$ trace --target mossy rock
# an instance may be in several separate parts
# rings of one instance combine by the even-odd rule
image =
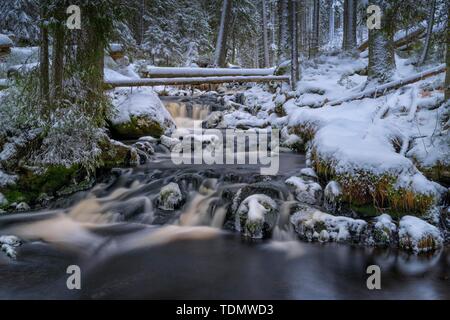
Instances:
[[[2,190],[1,191],[5,196],[9,203],[25,202],[32,205],[37,203],[37,200],[41,194],[45,193],[52,196],[57,194],[58,191],[71,185],[76,185],[85,180],[86,175],[86,171],[82,169],[77,165],[67,168],[63,166],[49,166],[41,173],[37,173],[27,169],[21,169],[17,183],[15,185]]]
[[[147,136],[157,137],[158,138],[163,135],[165,131],[161,124],[147,116],[140,116],[132,115],[129,122],[120,123],[118,124],[110,123],[110,128],[112,133],[115,138],[122,139],[139,139],[140,137]]]

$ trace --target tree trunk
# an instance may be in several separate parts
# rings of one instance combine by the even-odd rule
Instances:
[[[289,46],[288,39],[288,0],[279,0],[279,36],[278,55],[278,59],[280,63],[284,61],[288,58],[288,50]]]
[[[330,7],[329,26],[329,40],[330,44],[332,44],[334,39],[335,29],[335,18],[334,20],[335,14],[335,7],[334,0],[330,0]]]
[[[53,31],[53,61],[52,65],[53,75],[53,83],[52,88],[53,94],[52,98],[54,101],[60,99],[62,95],[63,89],[64,60],[65,38],[65,30],[64,8],[58,8],[55,17],[57,21]]]
[[[369,54],[368,77],[369,82],[385,83],[391,80],[395,70],[394,40],[395,26],[395,15],[397,8],[395,7],[390,7],[386,0],[374,0],[373,4],[380,6],[383,13],[381,21],[381,29],[375,29],[369,30]]]
[[[357,4],[355,0],[344,0],[344,23],[343,46],[343,50],[347,51],[355,49],[357,43],[356,38],[356,15],[357,11],[356,10]]]
[[[297,17],[297,0],[290,0],[291,14],[291,19],[290,17],[291,23],[291,51],[291,84],[292,90],[296,90],[299,77],[298,53],[298,40]]]
[[[269,47],[268,40],[267,19],[267,12],[266,1],[262,0],[262,22],[263,40],[264,60],[264,67],[268,67],[270,63],[269,60]]]
[[[320,13],[320,0],[314,0],[313,17],[312,45],[311,52],[311,56],[314,57],[318,54],[319,48],[319,29],[320,19],[319,21]]]
[[[446,100],[450,100],[450,3],[447,3],[447,9],[448,13],[447,18],[447,30],[446,43],[447,41],[446,50],[446,69],[445,90],[445,98]]]
[[[227,41],[228,34],[229,28],[229,22],[231,18],[232,12],[232,0],[223,0],[222,12],[216,47],[214,61],[215,66],[226,67]]]
[[[49,84],[49,40],[48,35],[47,16],[48,12],[47,1],[41,1],[41,8],[40,13],[41,17],[40,32],[41,41],[40,42],[40,66],[39,64],[40,72],[40,91],[41,99],[45,109],[44,111],[46,114],[50,111],[48,110],[50,101]]]
[[[431,42],[431,39],[434,22],[435,9],[436,5],[436,0],[431,0],[430,5],[428,21],[426,38],[424,46],[421,57],[419,63],[420,65],[424,64],[427,58]]]

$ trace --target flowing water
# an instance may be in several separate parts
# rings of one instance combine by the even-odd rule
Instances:
[[[450,253],[447,247],[434,255],[416,256],[392,249],[378,249],[339,244],[309,244],[297,240],[289,225],[288,218],[294,199],[282,182],[305,166],[305,156],[283,151],[280,158],[280,173],[274,177],[261,176],[257,165],[228,166],[224,165],[174,165],[167,154],[161,153],[149,163],[134,169],[117,169],[92,189],[58,201],[45,211],[17,214],[0,217],[0,235],[16,235],[27,241],[18,249],[18,260],[11,260],[0,252],[0,298],[37,298],[98,299],[119,298],[192,299],[365,299],[379,298],[398,299],[410,298],[421,299],[450,298],[450,284],[449,277]],[[227,209],[238,189],[250,183],[264,184],[276,191],[278,200],[282,203],[280,218],[271,240],[250,242],[232,230],[232,225],[227,216]],[[200,104],[193,108],[185,106],[177,110],[184,102],[173,100],[165,103],[178,124],[185,127],[191,125],[190,120],[201,120],[214,108]],[[161,188],[171,182],[177,182],[185,196],[185,205],[174,211],[161,210],[155,201]],[[373,264],[379,265],[382,271],[381,290],[368,291],[366,267]],[[68,265],[77,265],[81,267],[82,290],[68,290],[66,286]]]

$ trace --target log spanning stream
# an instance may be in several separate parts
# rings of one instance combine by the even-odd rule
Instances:
[[[396,299],[412,298],[421,299],[450,298],[448,274],[450,259],[448,247],[432,256],[417,256],[391,249],[380,249],[339,244],[311,244],[299,241],[290,227],[288,217],[293,198],[282,182],[305,166],[305,155],[284,152],[280,155],[280,174],[269,179],[260,175],[257,165],[227,166],[174,165],[167,154],[160,151],[151,162],[136,168],[114,170],[111,175],[88,191],[80,192],[56,203],[46,210],[0,217],[0,234],[16,235],[26,241],[18,250],[17,260],[11,260],[0,252],[0,298],[36,298],[99,299],[116,298],[193,299],[311,299],[381,298]],[[227,216],[227,209],[234,194],[243,186],[263,181],[283,193],[280,214],[272,239],[253,242],[242,239],[238,233],[232,231]],[[161,188],[171,182],[178,183],[185,199],[183,207],[172,211],[160,209],[154,202]],[[172,99],[168,108],[179,125],[189,123],[189,119],[203,119],[212,109],[200,103],[194,108],[183,106],[183,102]],[[368,290],[366,268],[373,264],[379,265],[382,271],[381,290]],[[69,265],[78,265],[81,270],[81,290],[68,290],[66,286],[67,275],[66,270]]]

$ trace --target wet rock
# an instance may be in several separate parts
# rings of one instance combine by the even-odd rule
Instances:
[[[315,169],[309,168],[302,168],[300,172],[302,178],[306,180],[318,181],[318,177],[314,170]]]
[[[138,140],[133,146],[137,149],[143,152],[148,155],[153,155],[155,152],[154,147],[152,142],[144,140]]]
[[[126,166],[135,165],[139,163],[139,156],[135,148],[126,145],[118,141],[111,139],[105,135],[99,142],[99,146],[102,151],[100,158],[105,168],[122,167]]]
[[[371,224],[369,228],[369,236],[366,242],[369,245],[384,246],[388,246],[394,243],[396,235],[397,230],[397,226],[393,222],[391,217],[387,214],[382,214],[375,218]]]
[[[166,146],[170,151],[174,146],[175,146],[180,143],[180,140],[175,138],[173,138],[163,135],[160,139],[162,145]]]
[[[281,183],[274,182],[270,182],[262,181],[264,182],[259,182],[247,185],[239,189],[233,198],[233,201],[231,209],[233,213],[237,210],[242,202],[248,197],[255,194],[262,194],[267,196],[273,199],[278,199],[283,200],[286,198],[287,190],[285,186]]]
[[[219,111],[213,111],[202,123],[202,128],[208,129],[217,128],[222,121],[223,119],[223,112]]]
[[[324,192],[324,205],[325,209],[329,212],[335,213],[339,213],[341,211],[342,207],[342,202],[343,198],[342,189],[338,182],[334,181],[330,181],[326,186]]]
[[[31,209],[29,205],[27,203],[23,202],[20,203],[15,206],[15,209],[18,211],[29,211]]]
[[[364,233],[368,224],[362,220],[339,216],[334,216],[323,212],[313,207],[304,204],[291,216],[290,221],[294,227],[294,229],[300,238],[311,242],[316,241],[327,242],[325,241],[336,242],[352,242],[359,243],[364,237]]]
[[[176,183],[170,183],[162,188],[159,194],[158,201],[158,207],[161,209],[170,211],[178,208],[182,205],[183,201],[183,197],[179,185]]]
[[[439,229],[423,220],[413,216],[405,216],[400,220],[399,227],[399,246],[404,249],[418,253],[433,251],[443,246],[443,238]]]
[[[306,179],[293,176],[286,180],[285,183],[293,188],[297,200],[301,202],[313,205],[317,204],[321,204],[322,200],[323,191],[321,186],[317,182],[304,180]]]
[[[0,236],[0,250],[4,252],[5,252],[6,255],[12,259],[16,259],[17,254],[16,252],[16,248],[20,246],[22,244],[21,240],[18,237],[14,236]]]
[[[255,239],[269,238],[271,235],[276,223],[278,212],[277,204],[268,196],[261,194],[256,194],[248,197],[240,204],[235,216],[235,229],[240,232],[243,236]]]

